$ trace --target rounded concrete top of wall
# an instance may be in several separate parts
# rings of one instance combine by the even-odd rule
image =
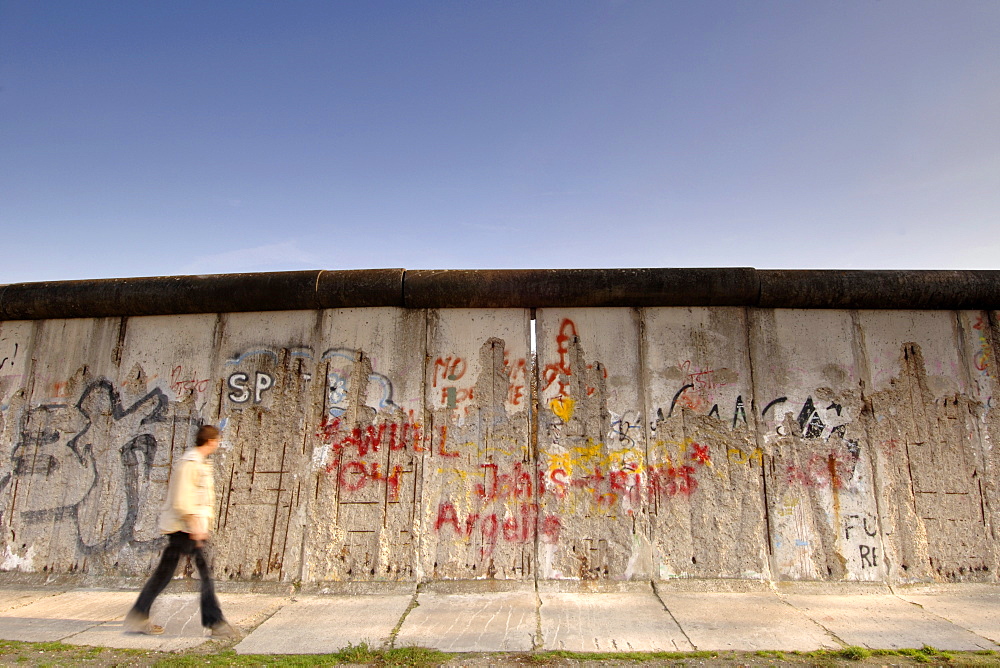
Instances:
[[[492,308],[722,306],[822,309],[1000,309],[1000,270],[764,270],[737,268],[533,269],[523,270],[318,270],[263,273],[104,279],[13,284],[0,287],[0,320],[237,312],[390,306],[409,308]]]

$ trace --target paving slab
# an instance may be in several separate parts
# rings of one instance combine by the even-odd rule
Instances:
[[[4,611],[19,607],[24,606],[39,600],[64,593],[62,590],[10,587],[4,587],[0,592],[0,611]]]
[[[383,648],[389,641],[392,633],[412,601],[412,595],[315,595],[295,597],[243,639],[234,649],[241,654],[318,654],[335,652],[349,646],[364,643],[373,648]]]
[[[751,651],[762,650],[809,651],[826,648],[835,649],[841,647],[822,627],[812,621],[803,613],[782,602],[774,593],[669,593],[660,591],[660,597],[696,650],[728,650]]]
[[[543,642],[545,650],[563,650],[579,652],[672,651],[689,651],[695,649],[651,589],[644,593],[540,593],[541,604],[540,611]]]
[[[400,629],[394,643],[395,647],[417,646],[452,652],[470,652],[529,651],[533,648],[538,624],[537,610],[538,600],[533,589],[520,591],[461,594],[419,593],[416,607],[409,612]]]
[[[993,643],[941,617],[929,613],[916,604],[904,600],[895,595],[860,595],[856,596],[780,594],[781,598],[828,630],[847,645],[886,649],[919,648],[926,645],[945,650],[973,651],[981,649],[997,649]]]
[[[1000,645],[1000,591],[994,586],[963,587],[962,593],[902,593],[898,595],[905,600],[920,606],[928,613],[936,615],[968,630],[977,635],[989,640],[996,645]]]
[[[135,598],[132,593],[94,590],[82,590],[61,593],[37,599],[27,604],[0,611],[0,639],[39,642],[60,641],[106,622],[122,617],[123,611]]]
[[[164,626],[164,634],[155,636],[124,632],[122,620],[138,594],[132,593],[114,620],[88,629],[63,640],[69,644],[163,651],[175,651],[192,648],[212,639],[201,625],[199,595],[194,593],[162,594],[154,603],[151,615],[152,622]],[[220,594],[219,598],[221,607],[228,621],[239,629],[253,628],[289,601],[288,597],[260,594]]]

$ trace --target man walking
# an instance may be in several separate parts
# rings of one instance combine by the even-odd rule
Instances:
[[[214,589],[210,570],[203,551],[214,519],[215,496],[213,466],[208,459],[218,448],[220,441],[220,431],[213,426],[205,425],[197,432],[196,445],[185,452],[174,469],[169,481],[166,501],[159,520],[161,532],[168,536],[169,542],[156,569],[144,586],[136,602],[125,618],[124,630],[131,633],[158,634],[163,633],[163,627],[151,623],[149,616],[153,601],[164,589],[172,578],[181,555],[193,555],[201,581],[200,605],[202,625],[211,630],[212,636],[223,638],[237,637],[237,632],[224,618]]]

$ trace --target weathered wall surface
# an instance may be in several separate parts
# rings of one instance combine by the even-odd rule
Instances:
[[[213,566],[222,579],[300,582],[455,579],[624,579],[718,578],[881,581],[996,581],[1000,560],[1000,460],[995,410],[997,319],[994,311],[800,309],[723,306],[664,307],[430,308],[371,307],[259,312],[0,321],[0,570],[145,576],[162,548],[156,523],[172,464],[204,422],[221,426],[225,445],[215,456],[219,504]],[[537,364],[531,350],[533,314]]]

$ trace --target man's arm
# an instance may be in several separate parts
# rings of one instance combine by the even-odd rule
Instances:
[[[200,467],[196,461],[183,461],[180,473],[180,478],[174,505],[177,513],[182,519],[192,539],[199,543],[208,540],[208,523],[203,510],[199,504],[199,483]]]

